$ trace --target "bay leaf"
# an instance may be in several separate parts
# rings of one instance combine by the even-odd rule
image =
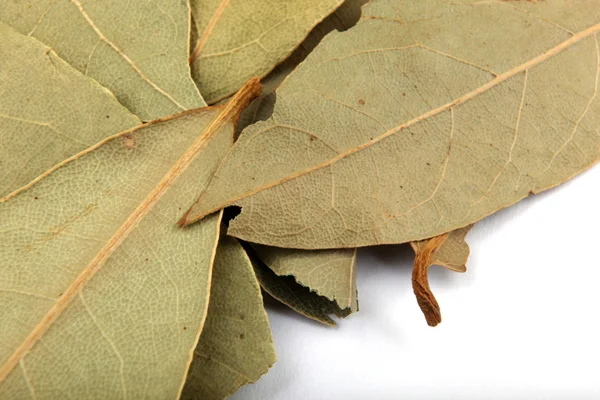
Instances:
[[[296,282],[304,286],[319,295],[336,302],[340,309],[350,308],[353,312],[357,310],[356,267],[356,249],[347,249],[312,251],[280,248],[267,246],[255,245],[253,247],[261,261],[279,276],[292,276]]]
[[[34,37],[51,48],[70,65],[85,75],[94,79],[114,93],[119,101],[140,118],[147,121],[167,116],[190,108],[201,107],[205,104],[192,79],[188,63],[189,47],[190,8],[187,1],[153,0],[138,0],[134,2],[111,0],[86,2],[79,0],[30,0],[26,2],[19,0],[0,1],[0,20],[25,35]]]
[[[182,394],[182,399],[201,399],[206,400],[227,398],[243,385],[254,382],[267,371],[276,360],[275,350],[259,284],[250,261],[244,250],[237,240],[226,236],[222,236],[218,247],[213,270],[210,300],[206,322],[197,347],[194,356]]]
[[[276,107],[271,118],[247,128],[219,168],[210,185],[180,223],[185,225],[227,205],[241,206],[241,213],[230,225],[228,233],[248,241],[282,247],[310,249],[351,247],[419,240],[461,228],[528,196],[558,185],[596,163],[600,155],[600,103],[598,96],[600,9],[594,0],[571,2],[555,0],[534,3],[514,2],[470,2],[452,3],[436,0],[401,2],[374,0],[364,7],[362,21],[346,32],[329,34],[278,90]]]
[[[0,200],[0,296],[3,306],[0,313],[0,398],[141,398],[150,394],[157,398],[178,398],[206,316],[212,266],[218,240],[221,213],[188,230],[178,229],[171,221],[205,187],[222,157],[232,143],[235,122],[241,109],[256,96],[260,86],[254,79],[228,105],[192,110],[116,134],[62,162],[27,185]]]
[[[466,236],[472,227],[472,225],[429,239],[410,243],[415,253],[415,259],[412,278],[413,288],[418,303],[425,316],[427,323],[431,326],[435,326],[441,322],[441,313],[439,305],[429,286],[428,277],[428,270],[433,265],[439,265],[456,272],[466,272],[466,263],[468,259],[470,251],[468,244],[464,240]]]
[[[26,184],[59,162],[87,148],[111,135],[140,124],[140,120],[133,115],[116,100],[113,95],[92,79],[86,77],[68,65],[49,48],[33,38],[21,35],[5,24],[0,24],[0,108],[0,198]]]
[[[307,287],[300,284],[291,276],[279,276],[272,271],[257,255],[253,247],[248,243],[242,243],[252,262],[257,278],[263,290],[275,299],[289,307],[300,314],[306,317],[329,326],[336,326],[336,322],[329,315],[335,315],[339,317],[345,317],[358,310],[358,303],[356,303],[356,309],[349,308],[341,309],[336,302],[331,300],[312,291]]]
[[[309,33],[311,29],[341,5],[343,0],[284,0],[275,2],[268,0],[190,0],[193,18],[192,33],[192,50],[190,56],[190,64],[194,79],[207,102],[212,104],[234,93],[249,79],[254,76],[264,77],[278,64],[290,55]]]

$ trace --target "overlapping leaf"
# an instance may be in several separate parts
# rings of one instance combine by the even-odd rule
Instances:
[[[137,0],[132,2],[117,0],[94,1],[90,2],[75,0],[8,0],[0,2],[0,21],[10,25],[22,34],[34,37],[53,49],[65,61],[85,75],[94,79],[114,93],[119,101],[140,118],[148,121],[188,109],[205,105],[191,76],[188,64],[190,11],[187,1],[153,0]]]
[[[139,124],[140,120],[118,103],[111,93],[91,79],[85,77],[68,65],[50,49],[32,38],[26,38],[0,22],[0,130],[0,198],[28,183],[43,172],[69,157],[112,135]]]
[[[206,315],[212,266],[219,230],[220,215],[215,215],[193,229],[182,231],[171,222],[206,185],[222,156],[231,145],[235,121],[240,111],[257,92],[257,82],[253,81],[226,106],[193,110],[116,134],[62,162],[32,182],[0,200],[0,295],[3,305],[0,316],[0,398],[44,397],[135,398],[149,394],[162,398],[176,397],[180,391]],[[13,43],[31,47],[31,38],[22,37]]]
[[[212,183],[183,221],[188,223],[231,203],[242,207],[241,213],[230,225],[229,234],[254,242],[278,246],[307,249],[349,247],[419,240],[466,226],[533,193],[553,187],[594,164],[600,155],[600,102],[598,96],[600,9],[593,0],[582,0],[576,3],[550,0],[536,4],[507,2],[449,2],[437,0],[402,2],[380,0],[363,7],[363,20],[348,32],[330,34],[280,88],[272,118],[247,128],[221,165]]]
[[[357,312],[356,265],[356,249],[348,249],[313,251],[307,251],[256,245],[254,248],[261,261],[279,276],[293,276],[297,282],[313,291],[317,294],[337,303],[338,307],[343,310],[347,308]]]
[[[248,79],[254,76],[263,77],[292,52],[318,23],[339,7],[343,0],[284,0],[275,2],[270,0],[191,0],[193,18],[192,33],[192,48],[190,59],[193,77],[209,105],[237,91]]]
[[[251,103],[242,114],[237,128],[241,132],[245,127],[258,121],[266,120],[272,113],[275,102],[275,90],[283,81],[312,51],[327,34],[334,30],[340,31],[344,31],[355,25],[361,17],[361,6],[367,3],[368,0],[345,0],[343,4],[332,14],[325,19],[315,27],[301,44],[286,60],[279,65],[261,81],[264,88],[260,96]]]
[[[256,381],[274,363],[276,358],[268,320],[264,307],[260,288],[251,263],[240,244],[233,238],[223,236],[220,241],[214,266],[208,316],[198,345],[195,351],[194,357],[182,395],[183,399],[223,399],[231,395],[242,385]]]
[[[254,248],[249,243],[244,243],[244,247],[249,255],[259,282],[264,291],[277,300],[286,305],[295,311],[311,319],[329,326],[336,326],[336,322],[329,316],[334,315],[340,317],[345,317],[358,310],[358,303],[354,303],[357,308],[340,308],[336,302],[316,293],[309,288],[300,284],[291,276],[279,276],[275,273],[258,257]]]

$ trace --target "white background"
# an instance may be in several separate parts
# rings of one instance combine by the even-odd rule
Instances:
[[[430,269],[430,284],[441,306],[443,321],[436,329],[428,327],[418,307],[411,288],[412,251],[405,245],[363,249],[359,253],[357,277],[360,311],[339,323],[337,328],[328,328],[298,315],[272,301],[266,301],[279,361],[256,384],[243,387],[233,399],[297,399],[302,400],[335,399],[600,399],[600,165],[558,188],[529,198],[478,223],[467,237],[471,250],[467,273],[459,274],[437,267]]]

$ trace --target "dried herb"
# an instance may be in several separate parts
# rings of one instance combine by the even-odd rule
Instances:
[[[329,34],[277,90],[277,101],[271,119],[247,127],[217,171],[216,177],[182,221],[186,225],[229,204],[241,207],[241,213],[230,225],[229,234],[247,241],[281,247],[309,249],[342,248],[413,241],[433,237],[470,224],[524,198],[560,184],[594,164],[600,156],[600,103],[597,98],[599,65],[598,40],[600,10],[589,2],[578,3],[583,12],[568,2],[548,1],[543,6],[525,5],[527,12],[500,2],[455,5],[437,1],[403,2],[380,0],[363,7],[363,20],[347,32]]]
[[[429,326],[441,322],[441,311],[428,282],[429,266],[438,265],[464,273],[470,249],[464,239],[473,223],[524,198],[563,183],[600,159],[600,101],[597,96],[600,77],[600,8],[595,0],[526,2],[418,0],[372,0],[359,11],[366,0],[258,0],[122,1],[35,0],[0,2],[0,295],[0,398],[225,398],[243,385],[257,380],[276,359],[260,288],[299,313],[327,325],[358,310],[356,286],[356,247],[409,242],[414,250],[413,289]],[[236,205],[242,211],[222,229],[222,208]],[[264,78],[264,94],[256,77]]]
[[[176,397],[183,385],[191,357],[206,318],[212,266],[219,233],[220,212],[190,230],[180,230],[172,222],[206,184],[221,158],[231,145],[238,113],[258,94],[259,84],[254,79],[225,106],[188,111],[116,134],[58,164],[32,182],[0,200],[0,251],[2,266],[0,278],[5,306],[0,311],[0,398],[25,397],[33,390],[41,397],[56,397],[65,392],[97,397],[141,397],[148,392],[160,397]]]
[[[83,74],[94,79],[111,91],[121,103],[141,119],[147,121],[163,117],[192,108],[202,107],[205,103],[192,79],[188,65],[190,13],[189,6],[186,1],[154,0],[139,0],[132,2],[113,0],[109,2],[85,2],[80,0],[62,1],[32,0],[25,4],[18,1],[0,1],[0,21],[10,25],[22,34],[33,37],[51,48],[68,63]]]

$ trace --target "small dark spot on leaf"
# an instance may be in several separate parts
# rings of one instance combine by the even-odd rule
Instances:
[[[405,91],[404,93],[403,91],[402,96],[404,96],[405,98],[406,94]]]
[[[431,166],[431,165],[428,161],[426,164],[427,166]]]
[[[364,99],[359,99],[358,102],[358,104],[362,105],[366,104],[365,103]]]
[[[245,336],[243,333],[239,335],[240,340],[241,339],[244,339],[245,337]]]
[[[317,138],[313,135],[312,136],[311,134],[309,139],[311,142],[315,140]]]
[[[240,317],[238,317],[242,320],[244,320],[245,319],[245,315],[244,314],[240,314]]]
[[[145,261],[148,261],[150,259],[146,258]]]
[[[373,140],[373,137],[371,137],[370,140]]]
[[[186,328],[184,325],[183,330],[187,330],[187,326]]]
[[[36,196],[35,195],[34,200],[38,200],[38,197]]]
[[[111,117],[108,115],[106,115],[106,118],[109,119]]]

